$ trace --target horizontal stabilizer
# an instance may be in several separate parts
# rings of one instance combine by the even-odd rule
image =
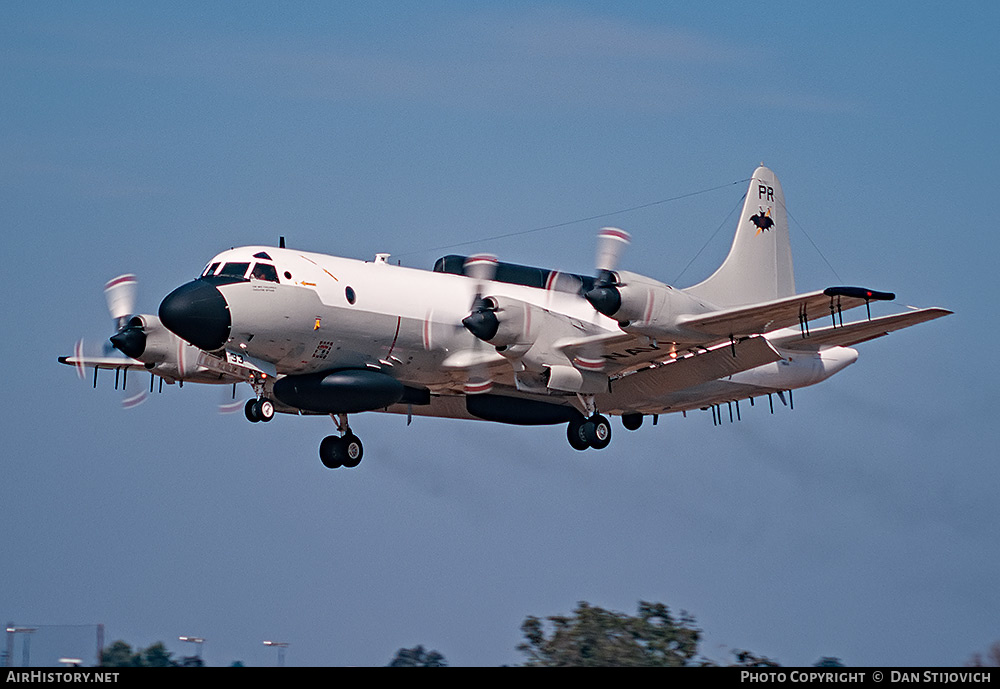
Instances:
[[[777,361],[782,358],[764,337],[752,337],[732,345],[727,344],[699,353],[692,354],[651,368],[642,369],[612,382],[612,392],[619,398],[641,400],[652,399],[693,386],[708,382]]]
[[[716,338],[740,337],[767,332],[800,324],[822,316],[834,314],[875,301],[895,298],[892,294],[856,287],[836,287],[821,291],[817,291],[757,304],[726,309],[709,313],[680,317],[677,324],[678,328]]]
[[[940,308],[926,308],[839,326],[829,326],[817,329],[810,329],[807,338],[796,333],[777,338],[771,338],[771,343],[780,348],[810,350],[825,346],[851,346],[886,335],[891,332],[951,314],[951,311]]]

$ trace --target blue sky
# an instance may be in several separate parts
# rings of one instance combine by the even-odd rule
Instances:
[[[5,443],[0,473],[0,618],[24,624],[106,624],[108,638],[187,652],[177,635],[202,635],[209,664],[274,664],[266,638],[289,641],[289,665],[385,665],[398,648],[424,644],[457,665],[515,664],[524,617],[568,613],[579,599],[630,614],[643,599],[690,611],[708,634],[703,652],[721,661],[729,648],[747,648],[791,665],[836,655],[851,665],[955,665],[1000,638],[997,429],[991,410],[998,368],[987,347],[996,339],[995,214],[998,10],[992,5],[737,3],[542,3],[170,4],[6,2],[0,8],[0,200],[8,260],[2,350],[9,365],[0,412]],[[127,411],[108,377],[96,391],[56,362],[81,336],[96,344],[112,332],[100,287],[122,271],[140,275],[140,309],[153,313],[163,295],[199,272],[210,255],[236,244],[274,243],[366,259],[383,250],[408,265],[429,267],[456,242],[515,261],[588,273],[597,227],[614,222],[634,235],[624,267],[684,287],[708,276],[726,253],[744,180],[762,160],[780,176],[789,206],[798,289],[855,283],[897,292],[900,304],[950,307],[955,315],[862,346],[859,362],[823,385],[796,393],[794,410],[743,409],[743,421],[714,428],[709,413],[665,418],[632,434],[616,423],[614,443],[604,452],[575,453],[560,427],[542,429],[364,414],[351,421],[367,447],[364,464],[352,472],[324,470],[315,451],[330,422],[282,417],[265,426],[217,413],[218,389],[172,388]],[[724,185],[722,189],[593,222],[571,221]],[[31,649],[37,663],[56,650],[39,635]],[[488,238],[551,225],[561,227],[500,240]]]

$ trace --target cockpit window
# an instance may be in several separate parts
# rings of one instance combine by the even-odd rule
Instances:
[[[255,254],[254,253],[254,258],[256,258],[268,260],[273,260],[267,253],[262,251]]]
[[[226,263],[218,274],[220,276],[225,276],[244,279],[250,264],[248,262],[242,263],[237,263]]]
[[[275,282],[279,282],[277,271],[273,265],[262,263],[257,263],[254,267],[250,278]]]
[[[219,262],[215,262],[208,266],[203,273],[202,277],[213,275],[220,264]]]

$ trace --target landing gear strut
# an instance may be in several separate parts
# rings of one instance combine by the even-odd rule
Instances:
[[[568,423],[567,437],[570,444],[574,449],[582,451],[589,448],[600,449],[607,447],[611,440],[611,425],[608,419],[602,415],[596,413],[588,418],[580,417]]]
[[[319,455],[322,462],[327,468],[333,469],[342,467],[351,468],[357,467],[363,456],[363,446],[359,438],[352,433],[348,425],[346,414],[333,416],[342,435],[338,436],[327,436],[321,443],[319,449]]]

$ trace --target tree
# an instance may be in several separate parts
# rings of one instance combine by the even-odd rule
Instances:
[[[443,655],[435,651],[426,651],[421,644],[411,649],[399,649],[394,659],[390,662],[389,667],[447,667],[447,663]]]
[[[170,667],[176,665],[171,659],[171,653],[167,650],[162,642],[157,642],[141,652],[144,667]]]
[[[1000,641],[993,643],[987,653],[985,659],[979,652],[975,653],[965,665],[975,667],[1000,667]]]
[[[167,650],[162,642],[157,642],[146,648],[133,652],[132,647],[123,641],[119,640],[102,650],[101,661],[101,667],[172,667],[178,664],[171,659],[171,653]]]
[[[131,646],[122,640],[118,640],[103,649],[101,655],[101,667],[125,667],[132,666],[134,655]]]
[[[823,656],[818,661],[813,664],[813,667],[845,667],[843,663],[839,658],[835,657],[827,657]]]
[[[749,651],[743,650],[732,650],[736,662],[730,664],[729,667],[780,667],[778,663],[765,656],[759,656]]]
[[[528,657],[525,666],[681,666],[693,664],[702,633],[691,616],[683,612],[678,619],[673,616],[665,604],[640,601],[636,617],[610,611],[584,602],[579,602],[572,616],[551,616],[546,619],[551,629],[551,636],[547,632],[545,621],[530,615],[520,627],[527,641],[517,648]]]

